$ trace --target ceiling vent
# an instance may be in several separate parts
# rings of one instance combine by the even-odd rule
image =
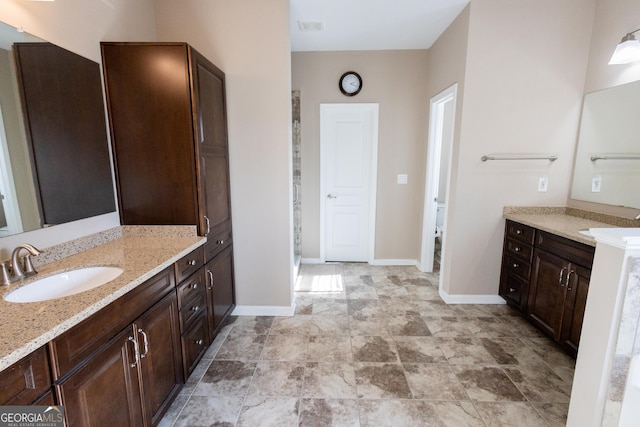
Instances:
[[[307,32],[313,32],[324,31],[324,22],[320,21],[298,21],[298,27],[300,31]]]

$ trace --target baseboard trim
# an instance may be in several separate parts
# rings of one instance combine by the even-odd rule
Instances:
[[[321,258],[301,258],[301,264],[325,264],[319,259]]]
[[[416,268],[419,264],[418,260],[407,259],[376,259],[370,264],[377,266],[416,266]]]
[[[295,311],[295,304],[289,306],[236,306],[231,315],[238,316],[293,316]]]
[[[440,288],[439,294],[446,304],[506,304],[506,302],[503,298],[498,295],[450,295],[441,289]]]

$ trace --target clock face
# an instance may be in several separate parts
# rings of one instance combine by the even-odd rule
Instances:
[[[339,81],[339,88],[343,94],[349,96],[353,96],[359,93],[362,88],[362,80],[360,76],[356,73],[352,71],[348,71],[342,75]]]

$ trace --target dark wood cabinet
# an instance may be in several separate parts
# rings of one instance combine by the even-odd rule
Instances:
[[[126,329],[116,336],[97,354],[82,365],[80,369],[56,385],[57,394],[65,408],[65,414],[68,426],[144,426],[139,383],[139,373],[135,352],[133,335],[131,329]]]
[[[581,332],[594,253],[593,247],[507,220],[500,287],[500,295],[511,305],[518,309],[529,321],[554,340],[571,355],[576,356]]]
[[[177,225],[192,224],[198,226],[199,234],[215,237],[212,241],[231,239],[216,238],[219,233],[230,233],[231,225],[225,90],[225,74],[189,45],[182,43],[101,43],[106,91],[114,153],[121,219],[124,225]]]
[[[150,426],[157,425],[184,383],[180,339],[177,298],[174,288],[174,268],[168,268],[68,331],[49,345],[57,365],[55,388],[60,403],[65,406],[68,426],[110,426],[114,425],[131,426]],[[90,336],[92,330],[101,340],[82,341],[82,337]],[[68,360],[77,361],[75,365],[68,367]],[[122,328],[117,328],[124,320],[128,323]],[[68,355],[88,355],[83,358]],[[167,291],[166,283],[171,286]]]
[[[234,306],[234,293],[233,254],[230,246],[206,264],[208,305],[210,309],[208,315],[209,341],[212,342],[222,325],[224,320],[230,313]]]
[[[42,347],[4,370],[0,374],[0,405],[25,405],[34,404],[47,398],[51,398],[51,379],[49,365],[46,348]]]
[[[187,43],[111,43],[103,42],[101,47],[122,224],[133,225],[175,225],[192,224],[197,226],[199,234],[208,237],[204,249],[178,262],[176,274],[179,295],[182,289],[186,292],[179,300],[181,332],[184,360],[184,372],[187,377],[216,334],[225,317],[229,315],[234,307],[233,246],[226,108],[224,73]],[[181,288],[183,281],[198,274],[207,285],[202,294]],[[200,310],[201,300],[196,298],[203,298],[207,305]],[[208,266],[200,273],[196,273],[206,262]],[[185,294],[193,295],[195,299],[189,300]]]

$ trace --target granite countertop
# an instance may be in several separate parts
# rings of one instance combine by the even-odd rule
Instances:
[[[586,235],[579,232],[581,230],[588,230],[592,228],[612,228],[630,226],[628,222],[633,220],[624,219],[614,220],[608,215],[603,215],[599,217],[597,214],[589,213],[584,213],[576,209],[551,207],[547,208],[505,207],[503,213],[504,218],[510,220],[542,230],[565,238],[592,246],[596,247],[596,241],[592,236]],[[607,220],[608,222],[598,221],[597,219]]]
[[[126,235],[120,238],[40,267],[37,275],[22,282],[4,288],[0,291],[3,295],[34,280],[63,271],[92,266],[114,266],[124,269],[123,273],[112,281],[91,290],[67,297],[36,303],[11,303],[0,298],[0,311],[2,318],[2,325],[0,329],[0,370],[4,369],[53,339],[161,271],[206,242],[206,238],[195,236],[146,236]]]

